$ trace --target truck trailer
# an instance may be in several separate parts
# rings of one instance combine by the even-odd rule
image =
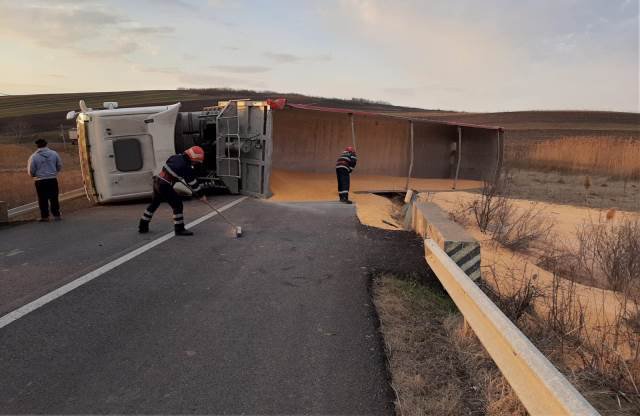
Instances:
[[[458,179],[491,180],[499,171],[502,164],[504,143],[503,130],[499,127],[467,124],[398,115],[287,103],[283,100],[266,100],[234,99],[217,103],[200,111],[180,112],[181,104],[130,108],[119,108],[116,102],[105,102],[102,109],[89,109],[82,100],[79,112],[71,111],[66,118],[76,120],[82,175],[87,195],[95,203],[104,203],[149,197],[152,193],[152,177],[159,173],[168,157],[195,145],[201,146],[205,152],[205,163],[198,167],[199,180],[208,189],[221,189],[257,197],[271,196],[270,179],[275,171],[304,172],[301,176],[324,175],[334,172],[336,156],[349,144],[357,148],[359,159],[357,171],[358,178],[370,177],[375,186],[367,191],[390,192],[404,192],[412,179],[451,180],[451,188],[455,189]]]

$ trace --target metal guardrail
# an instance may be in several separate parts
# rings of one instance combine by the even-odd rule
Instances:
[[[438,245],[435,241],[428,238],[424,240],[425,248],[425,257],[429,265],[449,294],[478,338],[512,387],[524,406],[531,415],[600,415],[553,365],[480,289]]]
[[[9,209],[8,214],[9,219],[18,215],[25,214],[38,209],[38,202],[33,202],[28,204]],[[64,201],[76,198],[85,195],[85,191],[84,188],[78,188],[71,191],[64,193],[59,196],[59,201]]]

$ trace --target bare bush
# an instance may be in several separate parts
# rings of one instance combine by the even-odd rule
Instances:
[[[617,223],[605,222],[592,222],[584,224],[577,232],[578,248],[576,255],[580,272],[594,278],[604,278],[610,289],[625,293],[638,291],[640,284],[640,219],[624,218]]]
[[[494,182],[484,182],[482,191],[479,197],[472,202],[467,211],[472,213],[476,223],[481,231],[489,234],[492,238],[506,247],[515,251],[527,251],[535,242],[545,242],[548,238],[554,225],[545,214],[543,209],[536,203],[524,209],[520,209],[514,206],[510,199],[511,176],[506,172]],[[466,218],[466,210],[460,209],[451,214],[459,218]]]
[[[479,197],[471,203],[470,210],[481,232],[487,232],[490,226],[495,223],[496,219],[504,217],[508,215],[506,211],[512,210],[510,203],[505,195],[509,182],[505,174],[495,181],[484,181],[481,193]]]
[[[585,308],[576,294],[575,285],[575,281],[564,279],[554,273],[549,295],[544,299],[547,303],[547,313],[546,320],[547,328],[557,334],[558,342],[561,353],[564,353],[566,343],[568,339],[581,339],[585,328]]]
[[[545,214],[543,209],[534,203],[529,207],[523,210],[519,210],[514,208],[502,210],[502,215],[498,217],[492,235],[493,238],[504,246],[515,251],[524,251],[529,249],[534,243],[547,241],[555,224]]]
[[[489,268],[489,273],[484,275],[486,282],[481,282],[481,288],[503,312],[506,316],[510,318],[514,323],[518,323],[525,314],[533,312],[533,306],[535,301],[542,296],[542,292],[538,288],[536,284],[537,275],[533,274],[529,274],[526,267],[520,271],[508,267],[506,271],[498,276],[495,266]],[[510,282],[509,287],[505,287],[503,283],[499,282]]]

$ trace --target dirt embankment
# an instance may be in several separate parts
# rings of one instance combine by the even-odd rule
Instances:
[[[473,207],[480,213],[479,195],[462,192],[456,194],[436,193],[428,197],[459,221],[481,245],[483,284],[487,292],[502,309],[563,372],[591,403],[606,414],[637,414],[640,403],[636,380],[640,379],[640,362],[638,326],[640,314],[638,294],[637,247],[639,213],[576,207],[508,198],[510,212],[506,218],[499,217],[487,229],[486,233],[481,232],[473,213]],[[506,224],[518,222],[520,218],[540,218],[553,225],[551,234],[514,249],[508,249],[509,240],[494,232]],[[546,226],[540,223],[525,231],[529,235]],[[537,211],[536,217],[522,216]],[[627,280],[611,280],[618,275]]]
[[[518,276],[522,279],[535,277],[536,285],[547,291],[554,283],[553,273],[537,265],[538,259],[532,254],[514,252],[502,246],[480,231],[472,221],[464,226],[470,234],[480,242],[482,255],[481,264],[483,275],[495,277],[506,276]],[[601,221],[606,215],[606,211],[596,209],[546,203],[535,203],[529,200],[513,199],[511,201],[517,210],[523,211],[535,205],[549,221],[553,223],[552,238],[555,243],[568,248],[576,248],[576,232],[582,224]],[[606,282],[585,282],[575,284],[576,294],[580,297],[587,312],[587,323],[595,328],[609,322],[613,322],[619,311],[618,293],[603,288]],[[436,193],[430,196],[430,200],[447,212],[456,212],[462,206],[469,206],[479,195],[466,192],[458,193]],[[522,281],[506,279],[495,283],[514,290]],[[612,221],[617,221],[625,216],[640,218],[640,213],[618,212]],[[539,307],[543,309],[548,306],[540,303]]]

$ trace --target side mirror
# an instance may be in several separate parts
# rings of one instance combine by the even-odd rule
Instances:
[[[66,115],[66,119],[68,120],[72,120],[76,118],[77,114],[77,112],[72,110],[73,111],[69,111]]]

